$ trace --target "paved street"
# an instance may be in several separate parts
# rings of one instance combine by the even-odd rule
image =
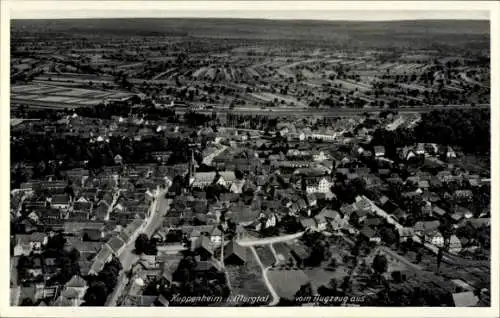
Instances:
[[[118,279],[118,283],[111,295],[108,297],[107,306],[116,306],[116,303],[119,297],[123,292],[128,282],[128,280],[125,273],[130,270],[133,264],[137,262],[139,256],[134,253],[135,245],[135,239],[130,239],[127,245],[119,256],[123,268]],[[166,215],[171,201],[165,198],[165,194],[168,190],[163,190],[158,193],[155,200],[151,205],[151,215],[148,219],[140,232],[141,233],[145,233],[149,237],[162,225],[162,217]]]
[[[299,238],[305,233],[303,232],[299,232],[294,234],[271,237],[270,237],[259,239],[243,240],[239,240],[237,241],[238,245],[249,247],[248,246],[264,245],[287,241]]]

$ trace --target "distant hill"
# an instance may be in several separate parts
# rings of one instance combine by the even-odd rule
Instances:
[[[466,43],[472,43],[489,46],[489,20],[427,20],[370,22],[350,21],[294,20],[221,19],[169,18],[141,18],[135,19],[126,18],[122,19],[81,19],[51,20],[12,20],[10,29],[14,32],[19,30],[30,31],[85,34],[143,35],[184,36],[203,38],[264,40],[331,41],[343,43],[352,42],[351,44],[392,45],[400,43],[410,45],[416,45],[422,41],[453,45],[462,45]]]

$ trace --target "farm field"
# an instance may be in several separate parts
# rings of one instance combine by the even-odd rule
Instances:
[[[298,269],[286,269],[284,270],[275,268],[271,268],[267,273],[269,281],[280,298],[283,298],[293,300],[295,295],[302,285],[306,284],[310,282],[310,280],[306,274],[302,270]]]
[[[232,295],[259,296],[265,296],[270,294],[263,280],[261,269],[257,261],[254,257],[252,252],[247,247],[246,250],[247,259],[245,264],[240,266],[225,266],[229,278],[232,291]]]

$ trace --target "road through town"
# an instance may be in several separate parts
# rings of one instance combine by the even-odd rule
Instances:
[[[118,299],[128,282],[128,279],[126,273],[139,258],[140,257],[133,252],[134,250],[135,240],[131,238],[122,252],[120,253],[119,258],[123,268],[119,276],[117,285],[112,293],[108,298],[106,306],[115,306]],[[168,189],[158,190],[158,192],[153,203],[151,205],[151,215],[145,222],[140,233],[144,233],[149,237],[155,232],[162,223],[161,220],[166,214],[170,205],[170,200],[165,198],[165,195]]]

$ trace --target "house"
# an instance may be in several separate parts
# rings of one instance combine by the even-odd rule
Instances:
[[[316,206],[317,204],[317,198],[315,194],[313,193],[311,193],[307,195],[307,202],[308,202],[310,207]]]
[[[245,180],[240,180],[236,179],[231,185],[229,191],[233,193],[240,194],[243,192],[243,187],[245,184]]]
[[[413,227],[415,234],[419,236],[424,236],[438,229],[440,222],[438,221],[417,221]]]
[[[453,303],[455,307],[475,307],[479,302],[479,298],[475,295],[473,291],[465,291],[467,292],[453,293],[452,295]]]
[[[414,234],[414,229],[410,227],[398,227],[397,230],[398,230],[400,242],[405,242],[409,239],[411,240],[413,237],[415,233]]]
[[[322,231],[326,230],[328,223],[327,219],[323,216],[323,215],[319,214],[313,217],[313,218],[316,223],[316,228],[318,231]]]
[[[312,184],[307,186],[305,191],[309,194],[314,193],[325,193],[331,192],[330,189],[333,184],[333,182],[330,178],[326,177],[321,177],[317,183],[313,182],[312,180]]]
[[[96,275],[103,269],[104,265],[110,261],[112,259],[114,251],[110,248],[108,244],[103,244],[100,250],[94,258],[92,264],[89,269],[87,275],[93,274],[97,274]]]
[[[313,218],[300,218],[300,221],[299,221],[303,228],[307,230],[317,230],[318,228],[318,226],[316,220]]]
[[[211,232],[209,233],[210,235],[210,239],[214,245],[220,245],[222,242],[222,238],[223,234],[221,230],[217,227],[219,226],[213,226],[213,228]]]
[[[438,247],[443,247],[444,245],[444,238],[442,234],[437,230],[432,230],[434,231],[430,231],[425,234],[425,241],[429,242],[434,245]]]
[[[383,146],[374,146],[374,153],[376,157],[381,157],[385,156],[385,147]]]
[[[236,179],[236,177],[233,171],[222,171],[217,173],[215,172],[199,172],[195,173],[192,181],[191,182],[191,187],[198,187],[202,188],[208,186],[214,182],[220,185],[227,187],[231,185]]]
[[[348,204],[344,203],[339,209],[345,219],[349,220],[351,214],[355,212],[357,208],[356,207],[354,203],[352,204]]]
[[[417,155],[425,155],[426,151],[425,148],[425,144],[423,143],[418,143],[416,147],[416,151],[415,151]]]
[[[211,258],[213,256],[214,252],[214,247],[213,243],[208,236],[204,235],[200,235],[197,239],[192,241],[191,246],[191,250],[195,252],[200,256],[202,260],[206,260]]]
[[[380,218],[380,217],[372,216],[374,217],[369,217],[364,220],[363,225],[368,227],[375,228],[376,228],[382,224],[383,224],[383,219]]]
[[[70,198],[65,194],[58,194],[48,198],[48,202],[50,203],[50,207],[55,208],[53,209],[65,210],[69,208],[70,204]]]
[[[101,241],[105,236],[105,234],[102,228],[83,228],[81,232],[83,241],[95,241],[93,242]]]
[[[36,224],[38,224],[40,220],[40,218],[38,214],[34,211],[30,213],[29,213],[27,217],[29,217],[27,218]]]
[[[472,199],[473,195],[472,191],[470,190],[455,190],[453,194],[454,199],[459,200],[468,200]]]
[[[446,152],[446,158],[455,158],[457,157],[456,152],[451,148],[453,147],[448,146]]]
[[[421,190],[425,190],[429,188],[430,186],[429,181],[425,180],[420,180],[417,185]]]
[[[323,151],[318,151],[320,152],[314,152],[313,155],[313,161],[317,162],[321,162],[329,159],[329,155],[328,157]]]
[[[243,265],[246,261],[246,251],[244,247],[238,244],[235,240],[231,240],[224,248],[224,264],[227,265]]]
[[[114,156],[114,162],[116,165],[120,165],[123,164],[123,157],[119,154],[118,154]]]
[[[40,251],[48,242],[48,235],[45,233],[39,232],[35,232],[30,235],[30,243],[32,244],[34,252],[35,251]]]
[[[468,209],[462,206],[456,206],[455,209],[455,213],[460,215],[462,217],[460,218],[470,219],[475,215]]]
[[[329,223],[330,229],[334,231],[339,231],[348,227],[348,223],[346,219],[341,216],[339,212],[333,211],[336,213],[335,216],[336,217],[331,218],[327,216],[326,219]]]
[[[453,254],[458,254],[462,249],[462,244],[459,238],[455,235],[451,235],[449,241],[448,251]]]
[[[31,254],[33,250],[33,245],[30,238],[30,235],[16,235],[16,245],[14,246],[14,250],[13,255],[15,256],[19,256],[23,255],[27,256]]]
[[[210,271],[215,272],[219,272],[221,271],[221,267],[217,261],[212,259],[210,260],[202,261],[198,261],[196,262],[196,266],[194,269],[195,272],[201,275],[204,275],[205,273]]]
[[[439,207],[440,206],[434,205],[432,207],[432,213],[440,217],[442,217],[446,215],[446,211]]]
[[[93,214],[96,220],[107,220],[108,216],[109,205],[106,201],[102,200],[100,201],[99,201],[93,210]]]
[[[64,291],[67,292],[71,290],[77,294],[77,298],[81,300],[83,298],[88,287],[86,280],[82,278],[82,277],[78,275],[74,275],[64,286]]]
[[[114,254],[120,254],[123,249],[125,248],[126,244],[119,236],[115,236],[108,240],[106,244],[111,250]]]

